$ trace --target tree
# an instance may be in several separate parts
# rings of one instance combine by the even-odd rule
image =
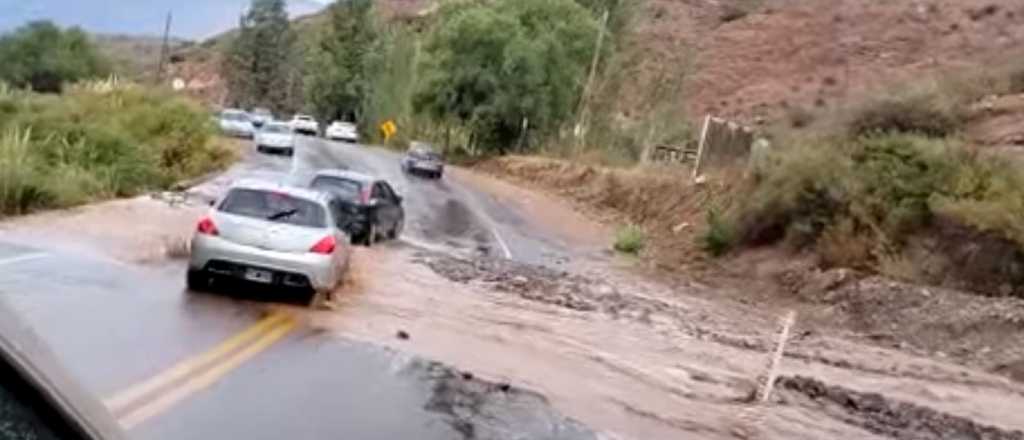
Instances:
[[[414,99],[415,109],[442,121],[455,121],[468,127],[477,143],[482,147],[503,152],[525,134],[523,130],[533,130],[542,133],[553,133],[574,113],[594,48],[599,25],[590,12],[572,0],[521,0],[490,3],[456,3],[442,9],[439,24],[431,33],[424,48],[424,64],[420,69],[423,79]]]
[[[284,0],[254,0],[246,14],[240,18],[238,33],[230,45],[225,56],[223,69],[229,92],[229,101],[234,105],[243,107],[266,106],[278,112],[293,110],[297,107],[291,92],[298,73],[291,67],[296,47],[296,37],[290,26]]]
[[[377,37],[373,18],[372,0],[349,0],[335,2],[329,8],[329,21],[308,61],[311,68],[306,84],[306,97],[317,117],[323,120],[359,120],[362,113],[362,107],[369,88],[366,76],[368,55],[374,47]]]
[[[61,91],[63,84],[86,78],[102,76],[109,74],[109,62],[99,54],[85,33],[77,28],[62,30],[50,21],[31,22],[0,39],[0,79],[16,87],[27,87],[40,92],[56,93]]]

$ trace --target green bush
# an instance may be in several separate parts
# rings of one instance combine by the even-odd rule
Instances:
[[[904,94],[895,94],[866,102],[855,110],[848,123],[848,134],[854,137],[894,133],[914,134],[932,137],[945,137],[961,132],[967,121],[968,102],[962,102],[956,97],[951,97],[933,89],[928,89]]]
[[[72,87],[63,95],[47,95],[23,92],[0,96],[0,110],[5,116],[0,122],[0,132],[4,133],[0,147],[0,214],[16,214],[39,208],[69,206],[115,196],[130,196],[149,189],[164,188],[179,180],[196,176],[220,168],[231,158],[230,153],[211,142],[212,127],[201,108],[180,98],[161,92],[126,85],[105,89],[101,87]]]
[[[835,140],[787,148],[775,152],[739,197],[736,212],[731,220],[736,222],[738,241],[748,244],[765,244],[785,240],[796,247],[816,247],[828,259],[840,261],[845,265],[867,265],[880,258],[898,254],[909,236],[927,229],[939,215],[980,231],[993,233],[1024,246],[1024,228],[1018,219],[1024,218],[1024,175],[1007,163],[970,153],[957,142],[909,135],[882,135],[849,141]]]
[[[644,248],[646,239],[644,232],[638,226],[632,225],[628,225],[621,228],[616,232],[615,241],[613,246],[616,251],[628,254],[635,255],[639,253]]]
[[[736,238],[735,228],[728,218],[719,213],[717,209],[709,209],[707,212],[707,228],[704,233],[700,236],[701,246],[705,251],[716,257],[724,254],[735,245]]]

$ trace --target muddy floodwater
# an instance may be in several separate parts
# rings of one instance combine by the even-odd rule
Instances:
[[[396,152],[305,139],[293,158],[249,154],[233,169],[183,193],[163,193],[0,222],[0,261],[11,261],[0,274],[0,292],[42,335],[81,381],[103,399],[231,338],[273,312],[295,318],[297,327],[275,344],[129,433],[136,438],[323,438],[582,439],[777,438],[781,439],[968,438],[1020,439],[1024,423],[1024,387],[1006,378],[950,362],[863,343],[842,332],[803,327],[799,317],[780,362],[775,390],[766,404],[750,402],[768,363],[779,329],[780,312],[715,296],[715,289],[681,277],[668,280],[647,276],[608,251],[608,227],[590,221],[559,200],[453,167],[442,181],[428,181],[401,173]],[[316,169],[342,167],[384,176],[404,197],[408,225],[402,239],[354,249],[351,270],[333,311],[310,310],[295,294],[235,286],[213,293],[188,292],[183,285],[188,239],[196,219],[235,179],[253,177],[301,185]]]

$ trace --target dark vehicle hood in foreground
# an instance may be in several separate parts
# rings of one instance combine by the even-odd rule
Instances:
[[[21,320],[7,304],[0,300],[0,357],[27,381],[31,383],[35,389],[65,420],[85,438],[108,440],[121,440],[126,438],[123,432],[111,415],[99,401],[73,380],[44,342]]]

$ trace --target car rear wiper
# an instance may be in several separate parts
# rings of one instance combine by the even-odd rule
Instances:
[[[267,217],[267,219],[272,221],[290,217],[298,212],[298,209],[291,209],[277,212]]]

